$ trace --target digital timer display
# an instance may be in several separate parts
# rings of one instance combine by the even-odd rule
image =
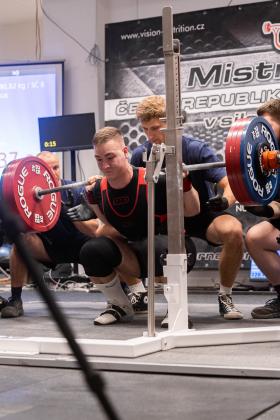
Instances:
[[[55,140],[48,140],[44,141],[44,147],[47,148],[53,148],[57,146],[57,141]]]
[[[39,123],[40,143],[41,150],[50,150],[54,152],[89,149],[92,149],[92,140],[95,133],[95,113],[85,113],[83,114],[77,114],[48,117],[38,118]]]

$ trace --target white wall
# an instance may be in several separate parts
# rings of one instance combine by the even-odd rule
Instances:
[[[174,14],[214,8],[222,7],[237,5],[241,4],[263,2],[263,0],[247,1],[249,0],[169,0],[96,0],[103,3],[103,7],[107,10],[107,14],[105,22],[108,23],[119,22],[129,20],[153,17],[162,15],[162,8],[166,6],[171,6]]]
[[[7,63],[19,61],[35,61],[35,22],[31,21],[26,22],[11,24],[2,24],[0,27],[0,63]]]
[[[103,108],[103,99],[101,104],[99,100],[102,96],[98,94],[98,67],[89,60],[89,54],[87,51],[91,50],[96,42],[96,0],[44,0],[43,6],[47,14],[65,31],[70,35],[67,35],[47,18],[43,15],[42,48],[42,57],[44,60],[61,59],[65,59],[65,101],[64,114],[71,114],[89,112],[95,112],[97,124],[99,120],[99,109]],[[86,177],[94,173],[98,172],[92,150],[79,151],[80,160]],[[78,161],[76,165],[77,171],[77,179],[81,179],[81,174],[78,169]],[[69,153],[64,153],[65,159],[69,166]],[[78,45],[70,36],[76,39],[82,45]],[[66,173],[66,177],[70,177],[70,169]]]

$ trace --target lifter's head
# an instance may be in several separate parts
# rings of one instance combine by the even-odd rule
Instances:
[[[97,131],[93,139],[93,144],[95,153],[95,157],[99,168],[108,179],[109,180],[113,180],[119,177],[122,173],[126,171],[129,165],[128,162],[128,149],[124,141],[121,131],[114,127],[105,127]]]
[[[257,109],[257,115],[263,117],[269,122],[272,127],[275,134],[278,140],[279,143],[280,139],[280,99],[272,99],[266,102]]]
[[[139,120],[144,131],[149,141],[153,143],[159,144],[165,141],[165,133],[159,130],[162,128],[166,128],[166,122],[159,119],[166,118],[166,106],[165,99],[160,96],[156,95],[154,96],[150,96],[141,101],[138,105],[136,111],[136,115]]]
[[[37,156],[48,164],[54,173],[55,177],[56,178],[59,183],[61,178],[60,175],[60,169],[59,160],[57,156],[53,153],[48,151],[41,151]]]

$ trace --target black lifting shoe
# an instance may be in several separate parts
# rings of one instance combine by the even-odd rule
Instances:
[[[1,296],[0,297],[0,310],[1,312],[3,308],[8,304],[8,300],[4,298]]]
[[[280,301],[279,297],[277,297],[267,301],[264,306],[257,307],[252,310],[251,314],[253,318],[258,319],[265,319],[280,318]]]
[[[10,297],[7,302],[6,306],[2,309],[1,313],[1,317],[4,318],[10,318],[19,317],[23,315],[24,313],[22,302],[22,300],[20,299],[15,299],[11,297]]]
[[[144,314],[148,312],[148,299],[147,292],[142,292],[132,293],[132,292],[128,294],[128,297],[132,305],[135,314]]]
[[[219,310],[221,316],[225,319],[229,320],[233,320],[242,319],[243,315],[235,306],[232,299],[232,296],[227,294],[219,294],[218,296]]]

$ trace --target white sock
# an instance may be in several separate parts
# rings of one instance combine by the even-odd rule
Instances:
[[[125,306],[132,307],[131,303],[121,287],[120,281],[118,275],[116,275],[110,282],[103,284],[96,284],[96,288],[104,294],[107,300],[111,302],[111,303],[121,307]]]
[[[141,280],[139,281],[135,284],[131,285],[129,285],[129,288],[132,293],[139,293],[146,292],[146,290],[144,286],[142,281]]]
[[[220,285],[219,294],[226,295],[224,294],[229,295],[233,294],[232,293],[232,287],[226,287],[221,284]]]

